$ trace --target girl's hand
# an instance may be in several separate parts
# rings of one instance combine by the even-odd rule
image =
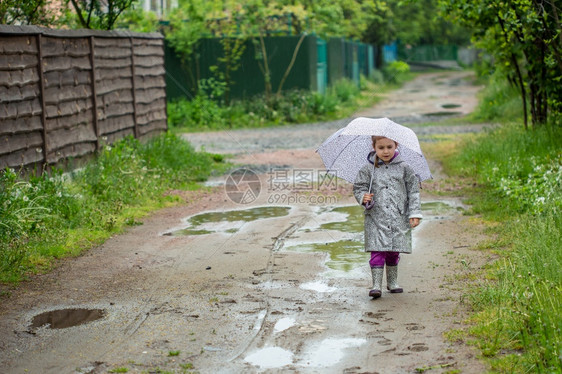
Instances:
[[[420,221],[420,219],[418,218],[410,218],[410,220],[409,220],[411,228],[414,228],[419,225]]]
[[[373,196],[375,195],[371,193],[372,194],[367,193],[365,195],[364,193],[363,200],[363,204],[366,204],[371,201]]]

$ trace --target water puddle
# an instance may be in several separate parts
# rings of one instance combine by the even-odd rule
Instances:
[[[464,211],[464,208],[460,206],[456,206],[452,203],[439,201],[432,202],[426,202],[421,204],[422,211],[428,215],[449,215]]]
[[[281,319],[275,324],[274,329],[274,334],[277,333],[284,331],[294,326],[296,321],[295,322],[295,318],[290,317],[286,317]]]
[[[331,292],[332,292],[338,289],[337,288],[329,286],[327,284],[318,281],[314,282],[305,283],[301,285],[300,286],[301,289],[314,291],[322,293]]]
[[[450,112],[435,112],[422,114],[422,116],[427,117],[437,117],[448,116],[459,115],[463,113],[461,112],[456,111],[452,111]]]
[[[440,106],[445,109],[449,109],[458,108],[462,106],[463,105],[457,104],[444,104]]]
[[[80,325],[100,319],[105,316],[105,311],[101,309],[84,309],[80,308],[78,309],[64,309],[51,311],[39,314],[34,317],[31,324],[31,329],[36,329],[45,326],[52,329],[61,329]]]
[[[306,353],[302,364],[303,366],[318,367],[328,367],[337,364],[344,356],[344,349],[358,347],[366,343],[366,339],[352,338],[345,338],[341,339],[333,338],[329,338],[324,340],[310,351]]]
[[[335,208],[331,210],[331,212],[342,213],[346,215],[346,219],[342,221],[339,221],[322,224],[319,229],[331,230],[335,230],[345,232],[359,233],[364,231],[364,219],[363,208],[358,205],[353,205],[351,206],[344,206]]]
[[[325,265],[332,270],[347,272],[350,272],[359,266],[364,265],[367,256],[364,251],[364,245],[362,240],[342,240],[340,241],[321,243],[313,243],[297,245],[286,249],[289,250],[299,252],[317,252],[328,253],[329,258]]]
[[[332,270],[348,274],[351,272],[364,265],[366,256],[363,250],[364,246],[362,237],[364,229],[364,219],[363,208],[358,205],[345,206],[337,207],[318,213],[317,219],[321,221],[323,216],[330,217],[335,213],[337,218],[330,222],[321,224],[318,228],[301,230],[299,231],[304,234],[302,238],[306,239],[307,234],[317,240],[311,242],[299,243],[292,245],[288,244],[284,249],[288,251],[292,251],[304,253],[311,252],[327,253],[329,257],[325,265]],[[326,232],[326,236],[321,234],[326,231],[337,231],[348,234],[342,240],[333,233]],[[321,242],[317,241],[319,233],[325,238]]]
[[[258,220],[263,219],[279,217],[288,215],[291,207],[268,206],[266,207],[259,207],[242,210],[236,210],[216,212],[208,212],[195,215],[186,220],[188,225],[186,228],[172,232],[171,235],[203,235],[217,232],[230,233],[236,233],[239,229],[241,224]]]
[[[293,359],[293,353],[279,347],[268,347],[260,350],[256,352],[251,354],[245,358],[245,361],[255,366],[259,366],[261,368],[278,368],[287,365],[291,364]]]

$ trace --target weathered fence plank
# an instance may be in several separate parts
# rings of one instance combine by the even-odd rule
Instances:
[[[103,144],[109,144],[128,135],[144,138],[167,130],[166,117],[166,103],[163,37],[159,34],[144,34],[127,32],[80,30],[52,30],[31,26],[12,26],[0,25],[0,167],[30,167],[55,164],[69,157],[80,157],[94,152]]]
[[[0,128],[0,136],[8,134],[16,134],[20,132],[26,132],[41,131],[43,127],[40,116],[29,116],[27,117],[20,117],[16,119],[4,119]]]
[[[2,147],[0,147],[0,154],[12,153],[18,151],[22,149],[33,148],[42,148],[42,137],[40,132],[32,132],[30,133],[20,133],[0,136],[0,144],[2,144]]]
[[[39,79],[36,67],[32,68],[29,68],[16,71],[0,71],[0,85],[7,87],[14,87],[12,86],[22,87],[29,84],[37,84]]]
[[[27,54],[22,54],[18,55],[12,54],[5,55],[0,55],[0,70],[9,71],[18,71],[23,69],[30,68],[37,66],[37,58],[35,55]]]
[[[0,55],[18,54],[17,55],[29,53],[35,55],[37,52],[37,47],[33,36],[14,36],[12,37],[3,39],[0,45]]]
[[[22,87],[15,86],[9,87],[0,86],[0,102],[8,103],[11,102],[16,102],[33,99],[33,98],[39,96],[38,87],[34,86],[27,85]]]
[[[8,154],[0,156],[0,168],[4,169],[7,167],[18,167],[24,165],[31,165],[43,162],[44,157],[41,151],[41,148],[25,148]]]
[[[86,70],[82,71],[80,70],[66,70],[64,71],[51,71],[44,73],[45,88],[48,88],[56,86],[60,89],[65,86],[92,85],[91,72]]]

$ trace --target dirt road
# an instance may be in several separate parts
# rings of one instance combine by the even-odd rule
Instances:
[[[176,192],[187,199],[186,205],[156,212],[136,227],[77,258],[64,260],[52,273],[34,278],[0,301],[0,373],[80,373],[127,372],[276,373],[412,373],[417,371],[479,373],[485,369],[470,346],[447,340],[442,333],[460,326],[465,306],[461,303],[463,280],[488,259],[471,249],[480,239],[480,231],[461,214],[465,208],[459,198],[442,198],[423,192],[424,221],[414,232],[414,254],[401,257],[399,281],[406,291],[402,294],[384,293],[382,298],[374,301],[366,296],[371,285],[366,255],[362,251],[362,212],[352,199],[350,186],[336,180],[318,187],[309,181],[317,180],[323,165],[313,149],[325,138],[349,120],[262,130],[227,131],[210,134],[187,134],[189,141],[210,151],[228,153],[247,173],[232,180],[252,193],[242,196],[224,188],[228,175],[211,179],[209,191],[192,193]],[[446,111],[469,112],[474,107],[476,89],[465,78],[465,72],[427,74],[390,95],[378,106],[356,116],[385,116],[411,124],[422,140],[435,133],[477,131],[479,127],[419,127],[414,124],[428,118],[441,118]],[[438,161],[430,160],[435,178],[441,178]],[[93,320],[78,325],[85,317]]]

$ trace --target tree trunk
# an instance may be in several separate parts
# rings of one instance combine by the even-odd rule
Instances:
[[[515,68],[521,92],[522,104],[523,104],[524,126],[525,130],[528,130],[527,102],[526,97],[526,92],[521,71],[515,55],[512,51],[511,54],[511,60]],[[506,43],[509,43],[504,25],[503,19],[498,14],[496,16],[501,26]]]

